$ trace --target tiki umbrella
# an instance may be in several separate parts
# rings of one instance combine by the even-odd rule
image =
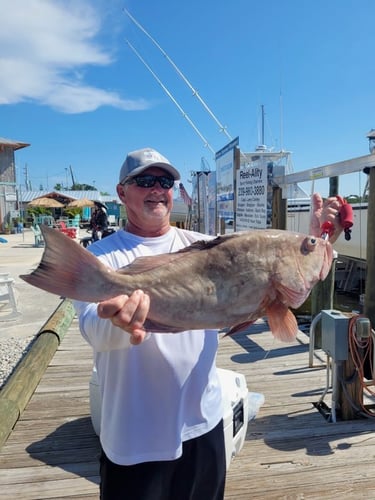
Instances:
[[[67,206],[68,207],[74,207],[78,208],[89,207],[94,207],[95,205],[95,203],[93,201],[86,198],[81,198],[83,199],[77,199],[70,202]]]
[[[64,204],[53,198],[44,197],[40,197],[35,199],[28,203],[28,206],[36,207],[55,208],[61,208],[65,206]]]

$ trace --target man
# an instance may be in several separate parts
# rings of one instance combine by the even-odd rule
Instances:
[[[198,330],[172,334],[145,333],[143,326],[149,307],[149,297],[138,289],[129,297],[124,295],[96,304],[76,303],[82,334],[93,348],[102,401],[100,442],[102,446],[101,469],[101,498],[105,500],[127,499],[142,500],[218,500],[223,498],[226,466],[222,416],[221,392],[215,364],[218,341],[217,331]],[[174,182],[180,179],[180,174],[165,157],[153,149],[147,148],[129,153],[121,169],[117,189],[118,195],[126,207],[128,220],[125,228],[88,248],[110,267],[117,269],[128,264],[138,257],[176,251],[207,235],[181,230],[170,225]],[[324,205],[318,194],[314,199],[314,211],[315,233],[320,229],[319,220],[326,219],[334,221],[339,207],[337,200],[331,199]]]
[[[101,459],[101,499],[175,500],[179,499],[214,500],[223,498],[226,466],[222,416],[221,392],[215,362],[218,340],[217,331],[196,330],[173,334],[145,334],[142,327],[149,309],[149,298],[140,290],[128,297],[124,295],[98,304],[76,303],[82,334],[93,348],[102,401],[100,439],[103,451]],[[202,238],[201,234],[187,231],[170,226],[174,182],[180,179],[180,175],[167,159],[153,149],[147,148],[129,153],[121,169],[117,193],[126,207],[128,220],[126,228],[90,246],[90,250],[109,266],[115,268],[123,267],[138,257],[176,251]]]
[[[90,222],[90,227],[92,230],[92,239],[95,241],[101,239],[103,236],[103,232],[107,230],[108,226],[108,218],[106,209],[104,205],[98,202],[94,202],[95,204],[95,208],[92,214]]]

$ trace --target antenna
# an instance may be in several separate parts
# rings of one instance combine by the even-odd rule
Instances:
[[[149,71],[159,84],[168,96],[178,108],[184,117],[203,141],[206,147],[208,147],[215,156],[215,152],[207,140],[195,125],[171,93],[152,69],[142,57],[139,53],[127,39],[126,42],[132,50]]]
[[[138,28],[146,35],[165,57],[185,83],[186,83],[192,92],[195,97],[197,98],[204,108],[214,120],[219,127],[219,131],[224,133],[230,141],[233,139],[226,129],[226,127],[220,123],[218,119],[212,111],[201,97],[196,89],[192,85],[189,81],[173,61],[157,42],[146,30],[129,12],[125,7],[123,10],[125,13]]]
[[[280,150],[283,151],[283,145],[284,147],[283,140],[283,99],[282,91],[280,88]]]
[[[70,165],[69,167],[72,181],[72,185],[75,186],[76,184],[76,183],[73,172],[72,166]]]

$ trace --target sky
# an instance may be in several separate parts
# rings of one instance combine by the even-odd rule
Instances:
[[[191,192],[191,173],[206,166],[215,171],[214,152],[225,146],[232,138],[239,137],[241,151],[253,151],[261,142],[261,106],[265,112],[265,144],[274,150],[284,149],[292,152],[293,171],[297,172],[369,154],[367,134],[375,125],[375,70],[372,54],[375,43],[375,2],[371,0],[230,0],[180,0],[13,0],[0,0],[1,23],[0,40],[0,137],[29,143],[30,147],[15,151],[17,183],[25,184],[25,171],[33,189],[52,189],[56,183],[71,186],[70,169],[76,182],[93,185],[102,192],[114,194],[120,167],[129,151],[150,146],[161,152],[179,169],[187,191]],[[367,176],[357,173],[340,177],[339,186],[342,195],[362,194]],[[313,186],[306,182],[301,185],[308,193],[314,188],[326,196],[329,184],[326,179]],[[133,22],[126,11],[145,29],[146,33]],[[157,41],[162,51],[153,43],[147,34]]]

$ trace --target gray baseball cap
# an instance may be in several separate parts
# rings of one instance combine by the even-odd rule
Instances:
[[[119,183],[123,183],[126,178],[135,176],[140,174],[145,170],[153,166],[161,168],[167,172],[176,180],[180,180],[180,175],[176,168],[171,165],[168,159],[152,148],[146,148],[138,150],[129,153],[126,158],[121,168],[119,178]]]

